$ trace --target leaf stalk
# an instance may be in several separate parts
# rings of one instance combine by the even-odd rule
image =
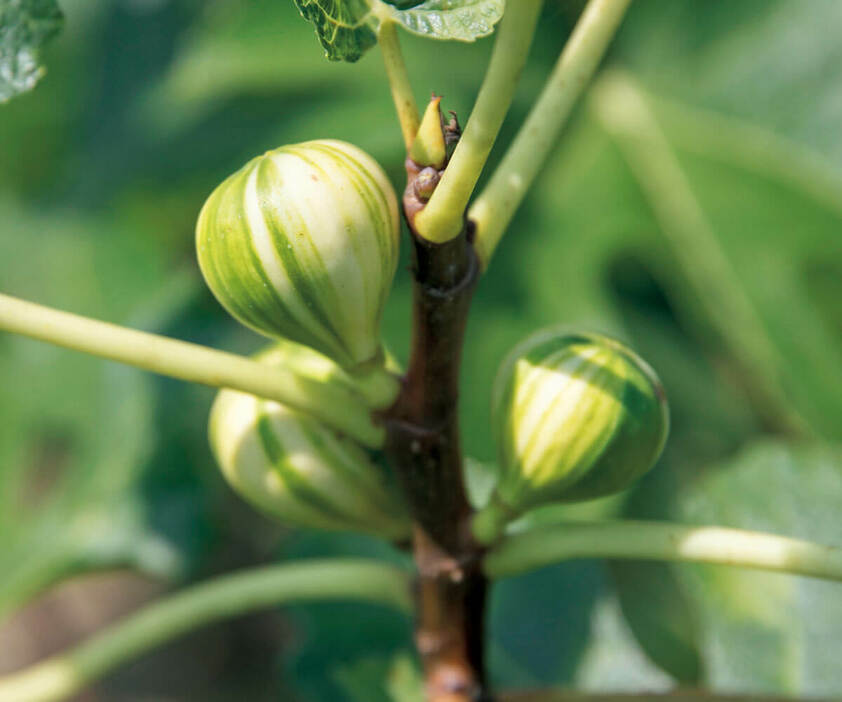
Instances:
[[[552,150],[578,99],[595,72],[619,26],[632,0],[590,0],[563,49],[546,85],[488,184],[469,209],[468,217],[474,224],[476,231],[475,245],[481,265],[485,269],[516,211]]]
[[[273,368],[241,356],[72,314],[0,294],[0,329],[190,382],[236,390],[277,401],[296,409],[307,412],[330,426],[370,447],[381,447],[386,433],[367,413],[350,412],[346,409],[359,403],[348,391],[304,378],[285,368]],[[376,378],[369,377],[366,381],[376,391]]]
[[[563,561],[586,558],[650,560],[718,564],[842,581],[842,549],[807,541],[765,533],[713,526],[689,526],[667,523],[635,521],[614,521],[610,522],[573,522],[525,531],[508,536],[488,552],[484,561],[485,573],[492,578],[508,577]]]
[[[457,237],[463,230],[465,211],[513,99],[531,44],[543,0],[520,0],[509,3],[499,27],[490,63],[475,105],[459,142],[445,170],[441,181],[426,206],[415,218],[416,233],[428,241],[438,244],[445,243]]]
[[[400,125],[405,146],[408,151],[411,147],[419,127],[419,113],[402,53],[395,23],[391,20],[384,17],[378,31],[378,41],[384,61],[392,95]]]

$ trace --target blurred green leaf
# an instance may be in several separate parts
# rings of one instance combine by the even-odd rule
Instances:
[[[810,4],[793,0],[708,0],[702,13],[694,0],[651,0],[633,7],[618,41],[618,55],[643,79],[647,87],[687,102],[758,124],[821,152],[838,167],[842,166],[842,147],[838,126],[842,118],[838,87],[842,76],[842,52],[837,31],[842,21],[842,6],[835,0],[813,0]]]
[[[671,690],[674,685],[673,679],[652,664],[636,641],[622,613],[616,596],[608,590],[598,601],[591,615],[591,635],[583,657],[576,674],[576,689],[591,692],[620,692],[624,693],[643,692],[649,694]]]
[[[635,640],[623,618],[615,592],[602,567],[594,562],[571,562],[557,565],[495,583],[492,596],[491,621],[490,672],[495,689],[531,689],[551,685],[593,692],[623,691],[627,692],[668,690],[674,685],[672,679],[653,665]]]
[[[598,564],[565,563],[495,583],[492,591],[489,622],[491,639],[489,666],[492,682],[496,689],[510,687],[530,688],[540,686],[572,683],[591,640],[593,612],[605,586],[604,574]]]
[[[837,634],[842,626],[842,589],[839,584],[791,576],[709,566],[683,566],[679,569],[698,610],[707,682],[716,690],[751,693],[781,692],[801,695],[837,697],[842,690],[842,671],[837,664],[842,656],[842,641]],[[839,507],[842,502],[842,451],[832,447],[788,444],[777,441],[762,441],[752,444],[731,461],[714,466],[707,476],[685,488],[680,503],[685,521],[696,524],[715,524],[764,531],[831,544],[842,544],[842,522],[839,518]]]
[[[505,7],[505,0],[428,0],[416,6],[396,13],[395,17],[407,30],[419,35],[437,39],[448,40],[473,41],[492,33],[496,24],[502,17]]]
[[[423,683],[421,674],[413,658],[407,653],[386,657],[365,658],[336,670],[336,677],[353,702],[424,702]]]
[[[44,70],[39,64],[38,53],[41,46],[58,33],[62,25],[63,16],[54,0],[0,0],[0,104],[19,94],[32,89],[43,74]]]
[[[405,664],[413,661],[411,623],[407,617],[386,608],[367,605],[335,603],[315,603],[287,608],[293,628],[297,632],[295,642],[284,658],[284,669],[304,699],[356,702],[367,699],[378,702],[405,702],[401,697],[392,697],[393,691],[410,691],[417,679],[411,675],[412,668],[406,669]],[[356,556],[380,559],[405,566],[409,565],[409,555],[398,551],[383,541],[361,534],[345,532],[294,531],[290,533],[282,546],[281,557],[285,560],[337,556]]]
[[[701,657],[698,645],[698,628],[693,608],[671,568],[665,564],[616,561],[609,564],[609,569],[616,587],[623,615],[637,641],[652,661],[684,685],[697,684],[701,681],[702,667]]]
[[[149,527],[148,503],[141,496],[140,472],[156,444],[153,423],[154,401],[149,377],[137,371],[21,338],[4,335],[0,340],[0,569],[5,574],[0,587],[0,615],[58,579],[81,571],[126,565],[159,577],[178,573],[182,562],[164,538]],[[1,202],[3,235],[0,239],[0,265],[5,291],[71,309],[154,329],[178,309],[184,290],[164,284],[155,246],[126,238],[109,246],[91,234],[96,222],[47,216],[32,218],[8,202]],[[73,284],[68,286],[62,271],[73,270]],[[157,291],[146,288],[157,276],[161,283]],[[23,251],[27,258],[26,271],[17,264]],[[147,296],[143,305],[137,303],[141,289]]]
[[[472,41],[492,33],[504,10],[504,0],[427,0],[407,9],[392,8],[380,0],[294,0],[303,17],[315,25],[316,34],[329,60],[355,62],[377,42],[377,32],[382,21],[395,21],[412,33],[423,37],[446,40]]]

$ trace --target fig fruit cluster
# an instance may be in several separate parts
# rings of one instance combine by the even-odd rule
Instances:
[[[281,366],[296,373],[318,404],[345,397],[343,411],[359,415],[390,406],[398,394],[399,382],[386,368],[387,358],[380,339],[380,319],[397,265],[399,236],[398,199],[381,167],[363,151],[342,141],[320,140],[278,148],[252,160],[217,187],[202,208],[196,231],[198,258],[203,275],[217,299],[240,322],[274,340],[274,344],[256,358],[268,368]],[[648,365],[620,342],[597,334],[550,330],[526,339],[503,363],[493,390],[493,427],[498,446],[499,478],[489,502],[474,516],[473,531],[479,542],[492,543],[523,511],[551,502],[587,500],[621,491],[651,468],[661,452],[668,430],[668,411],[661,383]],[[405,503],[382,464],[378,446],[365,447],[300,410],[231,390],[220,391],[210,415],[210,440],[217,460],[231,487],[261,510],[295,526],[361,530],[394,539],[406,539],[412,529]],[[442,156],[444,143],[428,152]],[[440,127],[437,102],[433,121]]]
[[[281,365],[312,381],[313,393],[318,393],[319,383],[340,386],[349,400],[343,411],[366,414],[392,403],[400,386],[388,372],[380,335],[380,319],[398,263],[399,217],[396,195],[383,170],[369,155],[351,144],[334,140],[318,140],[280,147],[255,158],[221,183],[204,203],[195,231],[198,262],[207,284],[222,306],[241,323],[275,340],[275,344],[256,358],[268,367]],[[209,439],[226,480],[239,494],[263,511],[293,526],[362,530],[395,539],[405,538],[410,524],[401,497],[377,462],[377,451],[361,446],[299,410],[232,390],[220,391],[211,414]]]

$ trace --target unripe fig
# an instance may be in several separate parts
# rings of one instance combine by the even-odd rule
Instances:
[[[233,390],[223,390],[218,393],[211,412],[209,431],[211,446],[224,476],[233,489],[259,509],[291,526],[364,531],[395,540],[409,536],[410,522],[401,495],[369,453],[358,444],[324,426],[311,416],[280,404]],[[277,363],[287,355],[289,349],[271,349],[258,357],[262,362]],[[349,407],[348,411],[369,411],[361,400],[359,406]]]
[[[392,282],[398,259],[399,221],[396,194],[380,166],[359,148],[338,140],[319,140],[284,146],[253,159],[216,188],[201,210],[196,229],[198,260],[205,279],[220,303],[239,321],[268,337],[292,339],[324,353],[349,368],[376,359],[381,351],[379,328],[382,310]]]
[[[493,390],[493,425],[497,435],[500,469],[499,481],[489,505],[475,517],[474,530],[482,541],[492,540],[505,524],[528,508],[556,501],[572,502],[592,499],[624,490],[651,468],[659,456],[667,436],[669,421],[666,399],[657,375],[640,357],[619,342],[597,334],[553,330],[536,334],[514,349],[500,369]]]

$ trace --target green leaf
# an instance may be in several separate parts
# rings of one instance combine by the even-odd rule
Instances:
[[[424,702],[422,676],[412,656],[407,652],[394,655],[375,656],[359,659],[337,669],[334,676],[352,702]]]
[[[21,93],[31,90],[45,72],[38,62],[38,53],[41,46],[59,32],[63,22],[63,16],[54,0],[0,0],[0,104]]]
[[[701,676],[702,665],[698,642],[698,629],[693,608],[670,566],[662,564],[627,561],[609,562],[609,569],[617,589],[623,615],[637,641],[652,661],[683,684],[699,684]]]
[[[317,36],[329,60],[355,62],[370,48],[377,43],[376,29],[379,23],[372,13],[373,3],[369,0],[294,0],[303,17],[314,24]]]
[[[419,5],[396,13],[395,18],[405,29],[420,36],[445,40],[455,40],[471,42],[492,33],[496,24],[502,17],[505,7],[505,0],[428,0]]]
[[[411,33],[429,38],[470,42],[492,33],[504,10],[505,0],[429,0],[408,9],[399,9],[386,4],[380,0],[294,0],[303,17],[314,24],[317,36],[329,60],[355,62],[370,48],[376,44],[379,25],[385,21],[395,21]]]
[[[294,647],[284,658],[285,678],[295,681],[295,688],[303,699],[342,702],[414,702],[410,694],[418,680],[412,667],[407,668],[411,654],[411,624],[405,616],[389,609],[373,605],[322,602],[294,606],[287,610],[293,626],[299,633]],[[290,534],[283,545],[281,558],[288,560],[335,556],[354,556],[380,559],[404,566],[409,566],[409,557],[381,540],[361,534],[348,532],[323,532],[299,530]]]
[[[695,0],[651,0],[630,11],[619,53],[652,89],[725,114],[759,124],[820,151],[837,164],[842,164],[842,146],[838,127],[842,113],[837,87],[842,76],[842,52],[837,29],[842,18],[842,6],[835,0],[815,0],[806,4],[797,0],[751,1],[712,0],[706,4],[704,22],[699,17]],[[793,101],[793,88],[798,91],[798,99]]]
[[[682,566],[679,570],[699,612],[700,638],[707,674],[707,683],[715,689],[751,693],[789,693],[801,696],[837,696],[842,686],[842,672],[838,664],[842,656],[842,641],[837,634],[842,627],[842,588],[839,584],[786,575],[710,566]],[[732,460],[714,466],[707,476],[684,490],[680,501],[683,520],[696,524],[713,524],[759,530],[835,545],[842,544],[842,522],[839,518],[842,490],[842,448],[813,445],[791,445],[778,441],[759,441],[749,446]]]
[[[590,639],[576,674],[576,689],[591,692],[620,692],[624,693],[637,692],[651,693],[668,691],[674,687],[674,680],[654,666],[637,643],[624,617],[615,594],[605,594],[597,603],[592,613]]]
[[[623,618],[616,595],[601,566],[593,561],[560,564],[495,583],[492,601],[490,628],[492,637],[489,668],[495,689],[532,689],[547,685],[562,685],[567,688],[597,692],[649,692],[672,689],[673,680],[654,666],[637,643]]]

